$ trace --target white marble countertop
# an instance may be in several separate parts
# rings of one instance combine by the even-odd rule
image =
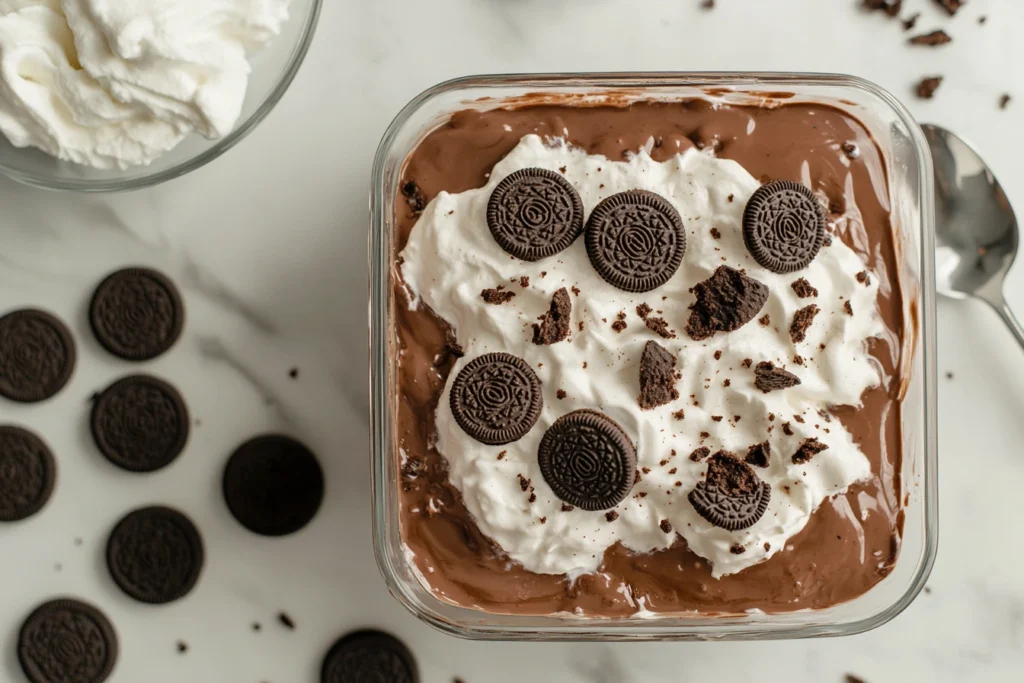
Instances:
[[[906,100],[919,118],[947,125],[977,143],[1017,206],[1024,208],[1024,28],[1024,4],[1014,0],[973,0],[951,21],[929,0],[905,0],[904,14],[921,10],[920,29],[947,27],[955,42],[941,49],[909,48],[898,22],[857,10],[858,0],[719,0],[713,12],[698,10],[699,0],[381,0],[358,3],[327,1],[315,44],[293,87],[267,121],[236,149],[200,171],[155,189],[128,195],[97,197],[51,194],[0,181],[0,311],[29,304],[50,308],[72,323],[79,343],[80,365],[66,390],[41,408],[0,404],[0,420],[21,422],[46,435],[61,461],[59,490],[32,523],[0,527],[0,682],[23,683],[13,651],[18,624],[35,604],[54,594],[74,593],[104,606],[120,628],[122,655],[112,683],[314,683],[328,643],[347,630],[367,625],[386,628],[406,639],[418,655],[425,683],[511,683],[528,680],[576,683],[785,680],[791,683],[840,683],[849,671],[870,682],[1019,680],[1024,666],[1024,548],[1012,504],[1024,483],[1024,354],[982,305],[942,303],[939,310],[942,548],[927,592],[893,623],[863,636],[816,642],[636,645],[471,643],[445,636],[420,623],[388,596],[372,558],[367,468],[366,235],[369,169],[378,139],[397,110],[419,91],[443,79],[473,72],[627,70],[803,70],[848,72],[874,80]],[[102,352],[89,334],[84,312],[90,290],[103,274],[125,264],[149,264],[170,273],[184,289],[190,316],[186,334],[172,352],[142,368],[174,379],[198,419],[186,456],[169,469],[143,478],[118,471],[101,459],[87,436],[87,397],[130,369]],[[320,454],[327,477],[327,499],[317,519],[303,533],[274,541],[241,531],[221,503],[218,475],[230,450],[251,434],[271,429],[297,434]],[[135,604],[109,581],[101,556],[107,532],[123,512],[153,500],[182,507],[197,520],[207,540],[208,560],[200,585],[188,598],[162,609]],[[913,98],[912,83],[932,72],[947,77],[933,102]],[[1006,288],[1012,305],[1024,314],[1024,269],[1017,268]],[[299,627],[288,632],[274,621],[279,609],[291,613]],[[1005,112],[996,107],[1003,91],[1020,96]],[[174,651],[178,638],[192,646],[185,656]]]

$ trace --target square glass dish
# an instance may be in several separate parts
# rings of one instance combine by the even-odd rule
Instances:
[[[370,428],[374,546],[377,562],[391,593],[419,618],[448,633],[468,638],[540,640],[699,640],[800,638],[855,634],[883,625],[904,610],[924,587],[936,555],[938,538],[937,481],[933,177],[931,160],[922,131],[903,105],[882,89],[861,79],[839,75],[751,73],[634,73],[582,75],[511,75],[462,78],[435,86],[410,102],[389,127],[379,147],[372,170],[371,223],[369,236],[371,392]],[[904,518],[898,561],[887,576],[860,597],[822,609],[772,613],[753,610],[738,614],[714,615],[688,612],[615,618],[581,617],[566,613],[539,616],[494,613],[455,605],[436,595],[425,583],[403,541],[400,513],[402,479],[398,416],[399,386],[394,286],[398,251],[393,236],[406,159],[426,136],[459,110],[489,110],[522,101],[580,105],[598,101],[670,101],[699,98],[725,104],[820,103],[851,113],[868,129],[881,150],[888,179],[890,216],[895,235],[898,278],[904,294],[903,312],[906,323],[902,353],[902,491],[897,492]]]

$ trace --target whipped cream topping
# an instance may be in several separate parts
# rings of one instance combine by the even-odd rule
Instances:
[[[865,342],[885,330],[876,310],[877,277],[861,283],[855,275],[867,269],[861,257],[836,238],[802,272],[786,275],[773,274],[753,261],[742,240],[743,206],[760,184],[738,163],[693,150],[658,164],[643,150],[625,161],[615,161],[530,135],[494,167],[486,187],[455,194],[441,193],[425,209],[401,255],[401,272],[417,306],[422,302],[451,324],[466,354],[453,368],[437,409],[437,450],[448,460],[450,478],[480,528],[514,560],[536,573],[575,575],[599,570],[604,551],[617,542],[639,554],[669,547],[680,534],[693,552],[710,562],[715,578],[740,571],[779,553],[824,500],[871,476],[869,463],[842,425],[827,414],[830,405],[859,405],[862,392],[882,380]],[[678,209],[688,231],[684,263],[668,283],[652,292],[633,294],[616,289],[600,278],[590,263],[582,238],[559,254],[534,263],[514,259],[496,244],[486,224],[486,207],[493,188],[508,174],[530,166],[561,172],[579,192],[587,214],[605,197],[630,189],[646,189],[662,195]],[[620,424],[636,445],[641,478],[610,520],[607,511],[565,510],[540,473],[536,455],[542,436],[558,417],[579,408],[599,409]],[[489,447],[470,438],[455,421],[449,407],[449,386],[465,364],[482,353],[505,351],[527,360],[543,383],[544,411],[534,428],[518,442]],[[754,471],[773,487],[769,509],[754,526],[734,533],[711,525],[696,513],[686,496],[705,475],[706,465],[687,458],[699,446],[745,455],[750,446],[768,440],[772,448],[770,467]],[[767,326],[753,320],[738,330],[695,343],[683,331],[694,296],[689,290],[723,264],[741,270],[769,287],[770,297],[758,317],[768,315]],[[653,339],[677,357],[679,399],[651,411],[639,407],[639,362],[644,345]],[[571,338],[546,347],[532,344],[532,325],[548,308],[554,291],[573,287]],[[773,362],[799,376],[801,385],[766,394],[755,388],[753,367],[744,367],[744,360]],[[788,329],[796,311],[812,303],[821,309],[802,342],[794,344]],[[663,339],[648,328],[634,310],[644,302],[676,332],[676,339]],[[813,436],[829,447],[808,463],[797,465],[790,459],[803,441]],[[484,303],[480,291],[502,285],[517,296],[500,306]],[[801,276],[819,291],[815,298],[799,298],[791,284]],[[627,328],[617,333],[611,326],[623,312]]]
[[[288,0],[0,0],[0,130],[17,147],[34,146],[58,158],[105,169],[147,164],[192,132],[211,138],[223,137],[233,128],[241,112],[250,71],[247,54],[260,48],[280,33],[281,26],[288,18]]]

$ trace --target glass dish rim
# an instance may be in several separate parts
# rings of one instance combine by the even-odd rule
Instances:
[[[438,630],[458,637],[481,640],[768,640],[852,635],[877,628],[901,614],[923,589],[935,563],[938,546],[938,499],[936,349],[936,295],[934,287],[934,186],[932,162],[922,130],[905,105],[880,86],[856,76],[808,72],[709,72],[520,73],[464,76],[444,81],[421,92],[402,108],[384,133],[375,155],[371,177],[368,247],[369,269],[370,419],[371,497],[375,559],[390,593],[409,611]],[[671,86],[712,87],[783,85],[788,83],[805,87],[845,86],[866,92],[888,107],[912,135],[918,174],[917,186],[921,213],[918,305],[923,407],[921,502],[924,526],[922,555],[905,592],[887,608],[867,617],[828,624],[724,624],[711,632],[706,622],[692,629],[663,625],[659,631],[658,621],[582,621],[578,624],[521,626],[465,624],[432,611],[415,598],[394,572],[394,558],[387,540],[387,460],[394,448],[387,390],[389,386],[390,261],[383,249],[390,245],[390,235],[385,235],[386,211],[392,210],[394,198],[384,195],[387,162],[395,140],[408,120],[431,99],[457,89],[528,86],[548,88],[640,89]],[[431,596],[438,604],[476,614],[475,610],[453,606]]]
[[[85,193],[116,193],[148,188],[181,177],[198,169],[218,158],[238,144],[261,123],[280,101],[288,90],[304,61],[316,32],[324,0],[310,0],[311,6],[301,37],[292,50],[287,66],[268,96],[248,118],[215,144],[201,153],[164,170],[145,174],[133,179],[111,179],[97,180],[60,179],[10,168],[0,162],[0,174],[18,183],[45,190]]]

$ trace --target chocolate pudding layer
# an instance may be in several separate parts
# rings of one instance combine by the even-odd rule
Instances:
[[[397,430],[402,476],[401,531],[410,556],[435,595],[450,603],[496,613],[622,617],[640,612],[725,614],[756,610],[772,613],[828,607],[860,596],[890,573],[899,553],[901,531],[901,389],[903,336],[910,333],[899,280],[886,171],[879,147],[864,126],[849,114],[825,105],[719,106],[697,99],[680,102],[645,102],[622,106],[523,105],[507,109],[459,112],[424,139],[406,160],[396,208],[395,254],[403,250],[426,205],[440,193],[454,194],[488,185],[491,169],[532,133],[543,140],[564,139],[571,147],[618,162],[646,149],[655,162],[666,161],[695,147],[720,159],[734,160],[760,182],[786,180],[807,185],[828,208],[828,240],[839,239],[862,259],[873,283],[883,333],[866,343],[883,381],[862,393],[860,407],[834,406],[808,422],[827,435],[828,421],[838,419],[870,465],[870,474],[822,503],[798,533],[760,562],[723,576],[669,527],[667,548],[639,553],[615,543],[597,560],[598,570],[575,575],[529,571],[481,531],[458,489],[450,483],[448,461],[436,450],[438,407],[453,368],[462,355],[458,332],[423,303],[414,303],[397,258],[392,271],[399,388]],[[666,302],[657,290],[636,299],[658,310],[645,323],[664,337],[666,325],[683,336],[693,299]],[[514,306],[507,292],[521,292],[530,285],[523,283],[485,291],[480,306]],[[685,397],[660,409],[682,413],[696,403]],[[644,325],[630,309],[627,334]],[[802,298],[808,285],[821,288],[825,281],[792,285]],[[805,359],[785,359],[798,376]],[[678,431],[700,430],[680,417]],[[572,334],[584,335],[583,321],[572,323]],[[694,239],[720,239],[687,234],[691,253]],[[745,372],[736,362],[729,378]],[[775,453],[770,457],[790,459],[791,453]],[[773,323],[788,330],[789,319]],[[565,411],[590,406],[566,404]],[[847,306],[849,315],[867,315]]]

